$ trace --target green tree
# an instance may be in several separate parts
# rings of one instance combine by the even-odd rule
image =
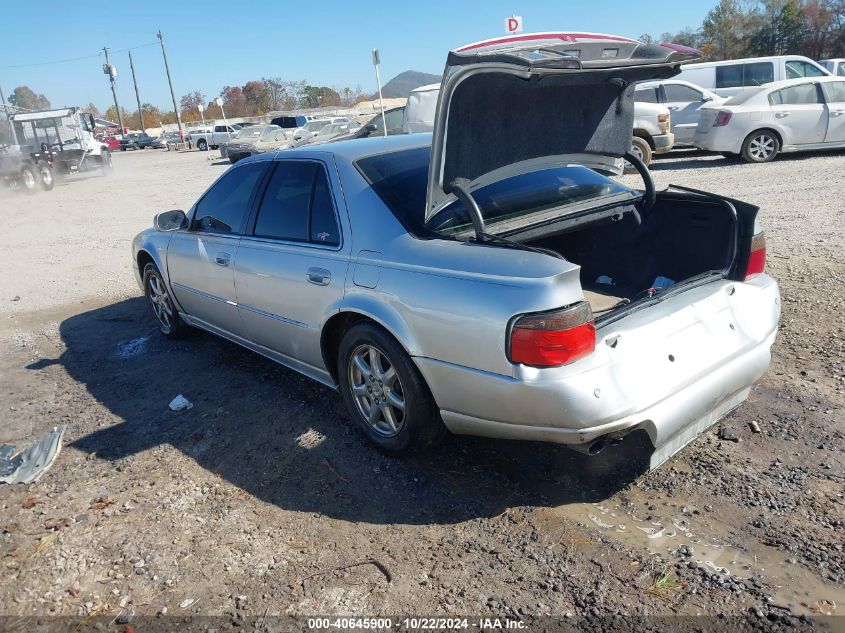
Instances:
[[[253,80],[246,83],[242,88],[243,97],[253,114],[263,114],[271,109],[271,100],[265,85],[262,81]]]
[[[303,106],[310,108],[333,106],[340,106],[341,99],[339,94],[331,88],[323,86],[305,86],[303,92],[304,92],[303,101]]]
[[[49,100],[42,94],[36,94],[32,89],[27,86],[19,86],[14,89],[8,99],[9,103],[13,106],[27,110],[44,110],[49,109],[51,105]]]
[[[707,14],[702,25],[702,37],[705,42],[712,43],[716,48],[716,55],[721,59],[728,59],[740,57],[743,49],[742,37],[743,33],[743,27],[747,20],[747,16],[742,11],[737,0],[720,0],[719,4]]]

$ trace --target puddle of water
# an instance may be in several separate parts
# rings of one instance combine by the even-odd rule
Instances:
[[[811,609],[814,603],[826,600],[839,605],[845,604],[845,590],[821,579],[802,565],[789,563],[789,554],[751,540],[737,544],[730,522],[731,516],[708,513],[692,514],[693,504],[674,497],[668,498],[634,489],[625,494],[632,505],[623,506],[612,500],[599,503],[570,504],[553,508],[553,514],[606,533],[608,537],[632,549],[662,555],[670,560],[676,559],[676,550],[684,544],[693,550],[690,559],[707,568],[713,573],[720,573],[742,579],[749,579],[756,573],[762,574],[764,582],[775,585],[774,604],[789,607],[797,614],[819,615]]]
[[[140,337],[123,342],[117,345],[116,357],[124,359],[140,355],[144,352],[148,341],[156,330],[154,329]]]

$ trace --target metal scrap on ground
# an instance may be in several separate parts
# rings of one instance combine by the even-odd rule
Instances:
[[[28,484],[36,481],[50,468],[60,452],[62,439],[66,426],[62,425],[56,427],[37,442],[24,451],[15,454],[15,446],[8,444],[0,445],[0,483],[21,483]]]

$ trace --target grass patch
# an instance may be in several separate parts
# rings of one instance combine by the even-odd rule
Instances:
[[[674,572],[665,569],[660,575],[656,577],[655,581],[646,591],[646,593],[660,598],[667,599],[671,598],[673,593],[681,592],[684,586],[678,579]]]

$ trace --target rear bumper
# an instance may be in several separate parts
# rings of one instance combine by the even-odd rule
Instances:
[[[742,149],[742,145],[745,135],[738,133],[729,126],[698,128],[694,136],[693,143],[695,147],[706,151],[740,153]]]
[[[780,311],[777,283],[765,274],[752,283],[719,282],[716,288],[695,288],[599,330],[595,356],[567,367],[544,370],[516,367],[513,377],[486,373],[425,358],[415,358],[439,406],[444,423],[454,433],[509,439],[542,441],[581,446],[610,433],[618,437],[640,428],[647,432],[655,449],[651,466],[659,465],[747,398],[750,388],[764,373],[769,364]],[[619,343],[613,347],[606,343],[616,337]]]

